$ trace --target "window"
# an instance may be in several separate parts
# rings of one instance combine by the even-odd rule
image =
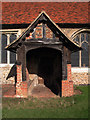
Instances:
[[[7,52],[4,50],[6,45],[7,45],[7,36],[3,34],[2,36],[1,43],[1,63],[7,63]]]
[[[5,47],[12,42],[13,42],[13,39],[14,41],[17,37],[17,33],[8,33],[8,34],[3,32],[1,38],[1,43],[0,50],[1,48],[1,53],[0,60],[1,58],[0,63],[3,64],[11,64],[15,63],[16,59],[16,54],[12,52],[8,51],[5,50]]]
[[[72,63],[71,61],[72,67],[80,66],[79,65],[79,52],[74,52],[73,54],[72,52],[71,59]]]
[[[10,52],[10,63],[15,63],[16,59],[16,54],[12,52]],[[14,40],[18,37],[14,34],[11,34],[10,37],[10,43],[14,41],[12,40]]]
[[[80,33],[82,34],[78,34],[73,40],[75,42],[80,45],[83,49],[83,50],[76,52],[72,53],[71,57],[72,63],[72,67],[88,67],[89,65],[89,53],[87,52],[89,52],[88,48],[89,42],[88,44],[89,40],[89,33]]]

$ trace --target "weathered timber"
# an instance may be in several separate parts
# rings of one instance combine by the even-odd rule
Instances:
[[[17,61],[20,62],[21,62],[22,66],[22,80],[25,81],[26,79],[26,68],[25,70],[26,66],[26,53],[25,46],[23,44],[17,51]]]

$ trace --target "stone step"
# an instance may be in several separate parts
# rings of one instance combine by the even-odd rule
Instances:
[[[45,98],[58,97],[60,96],[56,96],[49,88],[48,89],[45,85],[39,84],[36,86],[35,86],[31,92],[31,96],[33,97],[37,97],[37,98],[41,97]]]

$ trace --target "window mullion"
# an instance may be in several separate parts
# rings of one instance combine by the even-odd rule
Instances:
[[[0,65],[1,63],[1,39],[2,41],[1,31],[0,33]]]
[[[79,67],[81,67],[81,49],[79,52]],[[81,35],[80,33],[79,40],[79,44],[81,48]]]
[[[44,38],[46,38],[46,28],[44,22],[42,25],[43,31],[42,29],[43,33],[42,31],[43,37]]]
[[[7,64],[10,64],[10,51],[7,51]],[[10,43],[10,34],[7,34],[7,45],[11,44]]]

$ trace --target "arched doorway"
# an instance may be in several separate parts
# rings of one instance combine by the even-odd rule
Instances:
[[[34,50],[29,50],[26,55],[26,63],[28,71],[31,76],[33,75],[35,75],[33,76],[38,75],[38,84],[43,84],[50,89],[53,93],[57,95],[60,94],[61,90],[60,89],[62,77],[62,55],[61,51],[51,48],[43,47],[42,48],[32,49]]]

